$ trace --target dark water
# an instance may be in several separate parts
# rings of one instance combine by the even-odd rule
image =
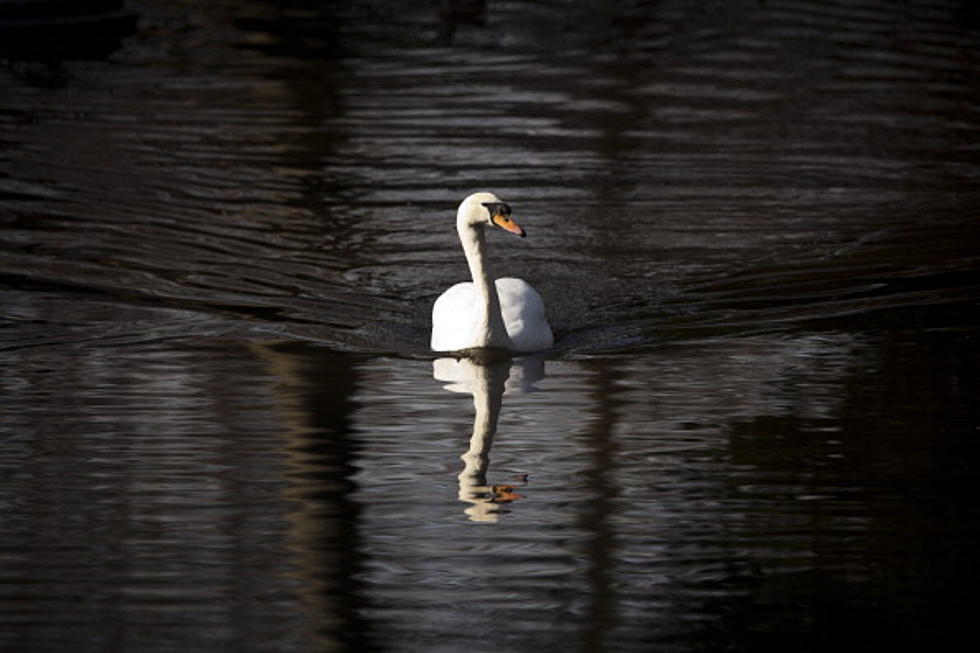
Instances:
[[[980,18],[968,2],[488,3],[482,25],[431,3],[146,2],[128,4],[140,14],[140,30],[106,61],[6,62],[0,72],[0,649],[14,651],[675,651],[972,650],[980,641],[974,606],[980,573],[980,434],[978,364],[980,281]],[[508,200],[530,237],[490,239],[498,272],[527,278],[544,296],[558,341],[544,356],[487,365],[433,358],[427,350],[429,307],[438,293],[467,274],[451,223],[460,198],[484,188]]]

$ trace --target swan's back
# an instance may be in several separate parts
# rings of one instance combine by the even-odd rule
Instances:
[[[495,280],[503,320],[514,351],[525,352],[537,351],[550,348],[553,343],[553,335],[546,319],[544,302],[535,289],[523,279],[507,277]],[[459,351],[476,346],[477,326],[483,319],[485,310],[473,282],[460,282],[449,288],[437,299],[433,307],[432,320],[431,348],[436,351]]]
[[[440,295],[433,306],[432,315],[431,349],[435,351],[458,351],[473,347],[477,327],[485,309],[481,307],[475,287],[472,282],[462,282],[454,285]]]
[[[546,319],[544,302],[536,290],[524,280],[518,278],[504,277],[496,280],[495,284],[500,298],[501,310],[507,332],[516,351],[531,352],[550,348],[553,344],[553,335]]]

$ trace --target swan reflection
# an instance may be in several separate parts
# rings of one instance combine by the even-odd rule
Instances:
[[[468,450],[461,456],[465,466],[459,476],[459,500],[471,504],[464,511],[472,521],[496,522],[506,504],[521,498],[515,488],[523,479],[510,484],[487,484],[487,471],[489,464],[489,453],[496,431],[504,394],[529,392],[533,390],[533,384],[544,377],[544,361],[542,357],[531,356],[521,358],[486,361],[463,358],[438,358],[433,363],[433,377],[448,384],[444,388],[453,392],[472,394],[475,410],[473,428]]]

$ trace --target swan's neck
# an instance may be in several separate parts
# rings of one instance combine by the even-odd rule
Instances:
[[[510,342],[502,317],[500,302],[494,279],[487,260],[483,227],[475,227],[468,224],[459,224],[458,231],[471,274],[483,311],[478,320],[475,347],[493,347],[510,348]]]

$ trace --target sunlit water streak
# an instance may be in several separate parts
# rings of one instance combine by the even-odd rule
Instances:
[[[434,8],[387,3],[182,5],[140,2],[141,31],[107,62],[65,62],[59,69],[18,62],[0,69],[0,517],[0,646],[18,650],[597,650],[793,650],[927,648],[980,640],[968,611],[976,578],[978,227],[977,16],[955,3],[727,3],[706,9],[679,3],[491,4],[486,25],[439,23]],[[451,225],[457,201],[480,188],[507,198],[530,237],[491,236],[497,271],[530,279],[545,297],[558,343],[541,358],[458,371],[463,361],[434,362],[427,348],[430,301],[467,271]]]

